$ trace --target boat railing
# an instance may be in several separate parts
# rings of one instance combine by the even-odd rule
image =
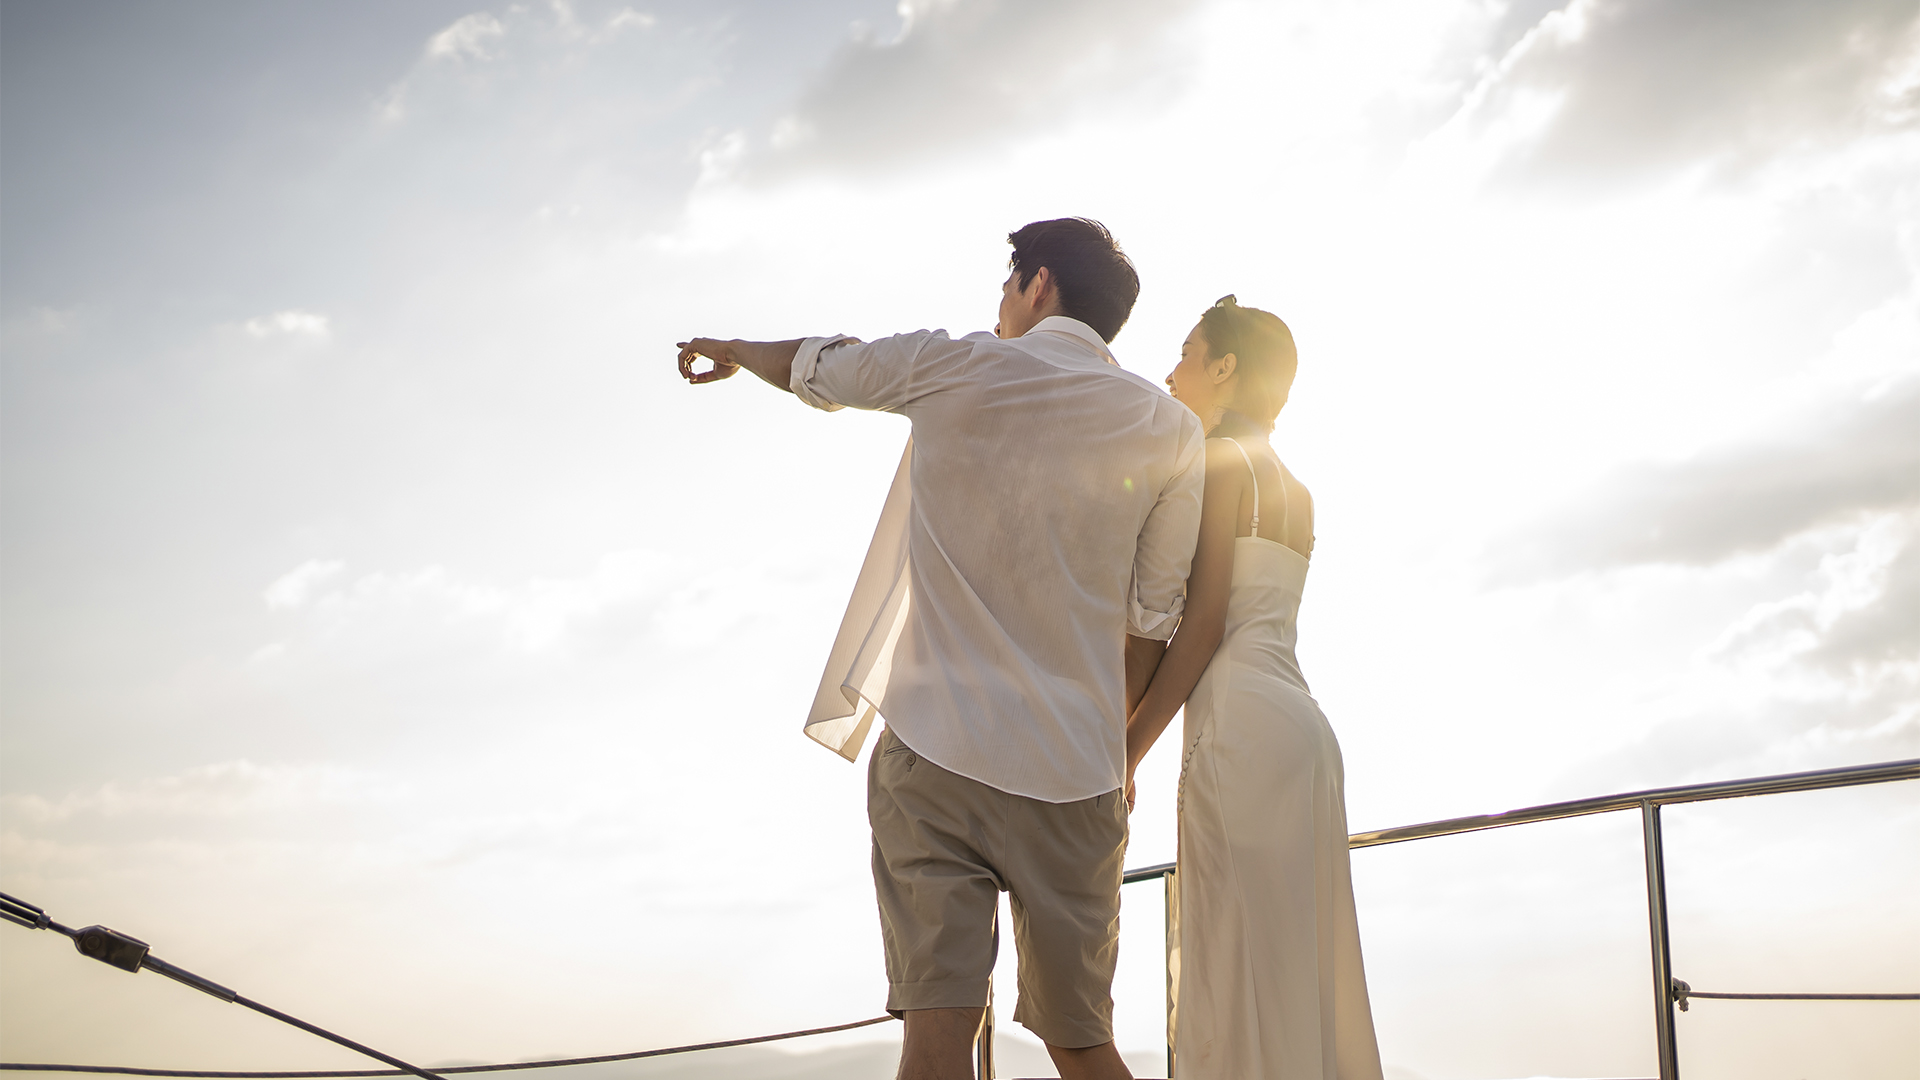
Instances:
[[[1920,1000],[1920,994],[1775,994],[1715,993],[1696,991],[1672,974],[1660,810],[1663,806],[1848,787],[1920,779],[1920,758],[1872,764],[1653,789],[1551,803],[1498,813],[1464,817],[1352,834],[1348,839],[1351,850],[1613,812],[1639,811],[1646,880],[1654,1023],[1660,1080],[1678,1080],[1675,1009],[1685,1011],[1691,998],[1754,1000]],[[1124,885],[1161,880],[1169,893],[1175,886],[1175,863],[1163,863],[1126,872]],[[1167,1048],[1169,1077],[1174,1072],[1173,1046]],[[992,1076],[988,1061],[980,1075]]]
[[[1678,1080],[1674,1011],[1687,1009],[1690,999],[1787,1000],[1920,1000],[1920,993],[1872,994],[1729,993],[1696,991],[1672,975],[1660,810],[1663,806],[1920,779],[1920,759],[1655,789],[1547,804],[1509,811],[1352,834],[1348,846],[1357,849],[1632,809],[1640,813],[1647,893],[1649,938],[1660,1080]],[[885,1016],[827,1027],[676,1047],[578,1058],[463,1066],[433,1070],[420,1068],[245,998],[220,985],[152,956],[147,943],[101,926],[74,930],[55,922],[39,907],[0,893],[0,920],[32,929],[50,929],[73,938],[82,953],[131,972],[153,970],[230,1002],[241,1004],[382,1061],[392,1069],[350,1071],[246,1071],[173,1070],[101,1065],[0,1063],[0,1070],[213,1078],[220,1080],[315,1080],[328,1077],[377,1077],[413,1075],[429,1080],[448,1074],[527,1070],[622,1061],[801,1038],[884,1023],[893,1017]],[[993,1078],[993,1008],[989,1001],[975,1047],[978,1075]],[[1123,885],[1159,880],[1168,892],[1177,887],[1175,863],[1165,863],[1125,872]],[[1173,1046],[1168,1045],[1168,1072],[1174,1074]],[[1173,990],[1169,963],[1169,1004]]]

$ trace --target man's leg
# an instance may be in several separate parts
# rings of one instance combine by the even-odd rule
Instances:
[[[898,1080],[974,1080],[973,1048],[984,1017],[984,1008],[935,1008],[903,1011],[905,1030]]]
[[[1062,1080],[1131,1080],[1131,1073],[1119,1054],[1113,1041],[1096,1046],[1081,1048],[1063,1048],[1047,1044],[1048,1052]]]
[[[869,768],[869,818],[873,828],[873,867],[889,984],[887,1009],[906,1023],[899,1073],[900,1080],[972,1080],[972,1048],[983,1017],[994,956],[994,924],[999,892],[997,875],[980,850],[976,838],[1000,834],[1009,796],[919,758],[888,729],[874,749]]]
[[[1064,1080],[1127,1080],[1131,1074],[1113,1044],[1111,985],[1117,959],[1119,899],[1127,831],[1127,810],[1118,790],[1065,805],[1015,798],[1009,820],[1009,837],[1000,867],[1008,879],[1019,967],[1019,1001],[1012,1017],[1046,1042],[1051,1057]]]

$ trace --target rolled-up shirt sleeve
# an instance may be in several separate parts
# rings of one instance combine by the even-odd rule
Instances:
[[[882,338],[868,344],[844,335],[805,339],[794,359],[789,387],[805,403],[829,411],[843,407],[871,410],[896,410],[936,386],[941,372],[971,349],[965,338],[956,342],[943,331],[922,331]]]
[[[1172,637],[1184,609],[1186,584],[1197,543],[1203,497],[1205,470],[1204,438],[1197,424],[1190,428],[1174,472],[1143,524],[1136,548],[1128,606],[1128,633],[1143,638],[1164,641]]]
[[[834,335],[823,337],[811,337],[804,339],[792,362],[789,389],[804,403],[825,411],[836,411],[843,407],[844,403],[824,397],[815,384],[822,352],[831,347],[845,343],[858,344],[858,340],[845,335]]]

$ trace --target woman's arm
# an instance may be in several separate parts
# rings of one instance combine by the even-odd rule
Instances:
[[[1247,476],[1245,461],[1222,439],[1207,442],[1206,479],[1198,541],[1188,581],[1186,603],[1181,621],[1127,725],[1127,780],[1130,788],[1134,770],[1194,689],[1223,638],[1233,564],[1235,534]]]
[[[1167,642],[1142,638],[1129,634],[1125,638],[1125,654],[1126,715],[1130,717],[1144,696],[1156,670],[1167,649]]]

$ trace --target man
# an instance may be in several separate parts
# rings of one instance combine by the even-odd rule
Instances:
[[[1152,384],[1117,367],[1108,348],[1138,297],[1138,275],[1103,226],[1080,218],[1031,223],[1016,232],[995,335],[919,331],[864,344],[844,337],[765,342],[694,340],[681,344],[680,373],[694,384],[727,378],[742,367],[817,407],[890,410],[910,417],[913,435],[806,730],[852,760],[876,711],[887,724],[868,766],[873,862],[890,986],[887,1009],[905,1020],[901,1080],[956,1080],[973,1075],[968,1055],[987,1001],[999,891],[1010,892],[1019,957],[1016,1019],[1043,1039],[1063,1078],[1102,1080],[1129,1076],[1113,1044],[1111,991],[1127,823],[1123,792],[1125,720],[1178,620],[1198,527],[1205,456],[1196,417]],[[694,372],[698,356],[714,361],[711,371]]]

